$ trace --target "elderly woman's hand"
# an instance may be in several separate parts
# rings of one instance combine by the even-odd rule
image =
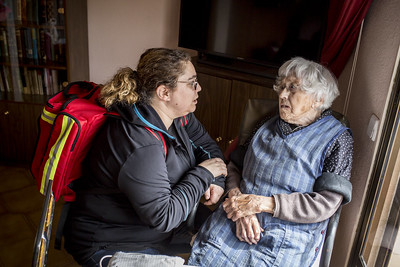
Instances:
[[[238,219],[236,222],[236,235],[239,240],[243,242],[246,242],[251,245],[253,244],[257,244],[260,239],[261,235],[261,232],[265,232],[264,231],[261,227],[257,218],[256,215],[251,215]]]
[[[273,197],[268,197],[251,194],[239,194],[241,195],[231,197],[226,199],[223,203],[223,207],[226,213],[228,218],[234,221],[238,220],[240,218],[258,213],[265,212],[273,213],[275,206],[275,202]]]

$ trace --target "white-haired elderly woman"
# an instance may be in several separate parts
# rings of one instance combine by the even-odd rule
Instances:
[[[351,131],[334,118],[330,109],[332,102],[339,94],[336,80],[328,69],[319,64],[302,58],[296,57],[286,62],[280,67],[274,88],[279,96],[279,115],[266,120],[255,132],[245,148],[238,148],[232,154],[228,168],[227,187],[228,197],[201,228],[194,242],[188,264],[199,266],[309,266],[314,263],[324,239],[328,220],[340,206],[350,201],[352,188],[350,180],[353,152],[353,140]]]

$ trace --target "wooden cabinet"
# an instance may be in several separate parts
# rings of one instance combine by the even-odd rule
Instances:
[[[17,162],[30,162],[32,158],[38,133],[38,119],[43,108],[43,98],[31,97],[30,96],[29,103],[9,101],[2,101],[0,108],[0,137],[1,141],[0,158],[2,161]]]
[[[0,152],[0,161],[26,163],[31,161],[38,133],[38,120],[44,105],[49,97],[62,89],[63,85],[72,81],[83,80],[89,80],[89,75],[87,13],[87,0],[48,0],[46,1],[31,1],[29,6],[19,7],[26,1],[5,1],[7,17],[0,21],[0,136],[1,143]]]
[[[271,69],[269,73],[270,77],[264,77],[250,74],[238,71],[229,70],[222,68],[204,64],[199,64],[194,60],[199,82],[202,89],[199,95],[199,100],[195,114],[205,127],[209,133],[217,142],[223,151],[227,148],[231,141],[236,137],[239,132],[242,116],[246,103],[249,98],[258,98],[277,99],[277,95],[272,88],[276,75],[276,70]]]

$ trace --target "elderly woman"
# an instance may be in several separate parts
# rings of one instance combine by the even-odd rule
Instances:
[[[199,266],[311,266],[315,260],[323,242],[328,220],[340,206],[350,201],[352,187],[349,181],[352,163],[353,140],[350,130],[333,117],[330,108],[333,101],[339,94],[336,80],[326,68],[314,62],[297,57],[286,62],[280,67],[274,90],[279,94],[279,115],[266,120],[254,134],[244,151],[243,162],[234,159],[240,158],[234,153],[240,153],[239,149],[233,152],[232,159],[228,166],[227,188],[228,197],[201,228],[195,241],[188,264]]]

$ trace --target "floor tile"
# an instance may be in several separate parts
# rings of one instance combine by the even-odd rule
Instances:
[[[4,204],[6,209],[11,212],[30,212],[36,210],[41,209],[43,204],[44,198],[37,189],[34,185],[30,185],[21,189],[7,192],[1,194],[1,198]]]
[[[11,168],[1,168],[0,171],[0,192],[5,192],[14,190],[26,187],[31,185],[35,182],[34,181],[29,171],[26,169],[14,167],[9,167]]]
[[[27,239],[16,241],[10,238],[8,244],[0,246],[0,256],[1,262],[4,266],[8,267],[12,267],[31,266],[32,264],[33,252],[32,254],[33,248],[33,243],[31,239]]]
[[[35,232],[29,224],[29,223],[23,214],[4,214],[0,216],[0,245],[6,245],[11,241],[15,242],[23,240],[28,239],[32,240],[35,236]]]
[[[28,168],[23,168],[11,166],[0,166],[0,267],[28,266],[32,266],[35,236],[41,217],[44,198],[38,191],[34,180]],[[58,219],[62,210],[63,201],[59,200],[56,204],[54,214],[53,225],[47,259],[47,266],[52,267],[77,267],[79,266],[65,250],[55,250],[54,245],[55,234],[57,227]]]

